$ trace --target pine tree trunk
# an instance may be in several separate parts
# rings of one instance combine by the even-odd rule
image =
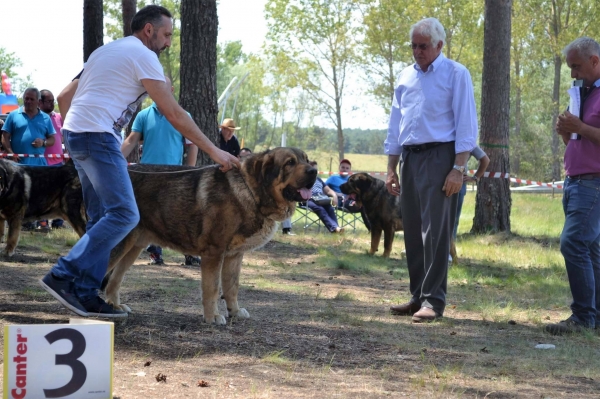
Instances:
[[[103,0],[84,0],[83,27],[84,39],[83,37],[84,55],[84,62],[86,62],[93,51],[103,45]]]
[[[480,144],[491,160],[488,171],[506,173],[510,173],[509,154],[509,125],[511,18],[512,0],[485,0],[484,50],[482,84],[481,123]],[[510,233],[510,216],[511,206],[510,183],[508,179],[502,178],[483,178],[478,185],[476,200],[475,216],[472,231],[476,233],[483,233],[504,231]]]
[[[556,54],[554,57],[554,76],[553,95],[552,118],[552,142],[551,146],[552,150],[552,180],[554,181],[561,180],[561,176],[562,166],[560,148],[559,136],[556,130],[556,124],[558,119],[559,111],[561,83],[561,77],[562,59],[560,54]]]
[[[181,78],[180,105],[189,112],[204,134],[218,146],[218,127],[217,120],[218,116],[216,71],[217,61],[217,43],[218,23],[216,2],[212,0],[181,0],[181,54],[180,58]],[[199,151],[197,165],[204,165],[213,163],[209,156]]]
[[[122,12],[123,32],[125,37],[132,35],[131,24],[133,18],[136,13],[137,4],[137,0],[122,0]]]

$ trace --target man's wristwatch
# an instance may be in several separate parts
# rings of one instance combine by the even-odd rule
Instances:
[[[43,147],[46,147],[46,140],[43,140]]]
[[[472,177],[474,178],[476,183],[479,183],[480,179],[481,178],[475,175]]]
[[[456,163],[453,167],[453,169],[457,170],[462,174],[464,174],[466,168],[465,167],[465,166],[456,165]]]

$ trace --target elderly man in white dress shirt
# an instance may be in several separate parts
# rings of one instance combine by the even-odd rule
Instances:
[[[435,18],[427,18],[416,23],[410,30],[411,45],[416,63],[408,67],[401,72],[394,96],[385,146],[385,152],[388,156],[388,174],[386,185],[389,192],[394,195],[401,195],[401,207],[405,232],[404,236],[412,297],[408,303],[392,306],[391,313],[398,315],[412,315],[412,322],[427,322],[442,317],[446,302],[448,259],[449,247],[456,215],[458,193],[462,185],[463,174],[470,152],[476,145],[478,127],[472,80],[469,71],[462,65],[445,57],[442,52],[446,35],[442,24]],[[402,189],[396,172],[402,155],[401,177]]]

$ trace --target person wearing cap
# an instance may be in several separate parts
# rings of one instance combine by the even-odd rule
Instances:
[[[335,174],[331,176],[327,179],[326,184],[329,187],[338,194],[338,198],[341,194],[342,197],[340,186],[347,181],[351,172],[351,162],[347,159],[341,159],[339,166],[339,174]]]
[[[220,149],[229,153],[234,156],[239,157],[240,151],[240,146],[239,142],[237,138],[234,134],[235,131],[241,129],[240,127],[236,127],[234,120],[230,118],[226,118],[219,127],[221,132],[220,141]]]
[[[337,196],[338,200],[338,207],[342,207],[353,213],[360,211],[360,207],[357,207],[354,200],[345,199],[345,195],[341,191],[340,187],[343,183],[347,182],[350,175],[352,173],[351,168],[351,162],[347,159],[341,159],[339,166],[339,174],[335,174],[329,177],[325,184],[335,192]]]

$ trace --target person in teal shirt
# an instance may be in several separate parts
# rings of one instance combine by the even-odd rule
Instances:
[[[21,157],[18,159],[20,164],[39,166],[47,166],[46,160],[43,156],[46,148],[52,146],[55,141],[55,130],[49,117],[46,113],[40,111],[38,107],[40,98],[40,91],[36,88],[29,88],[25,90],[23,97],[24,106],[14,111],[9,114],[2,129],[2,143],[5,149],[9,153],[20,154],[41,155],[41,157]]]
[[[145,164],[176,165],[182,165],[183,161],[184,145],[190,145],[185,165],[195,166],[198,152],[198,147],[187,140],[177,131],[160,111],[155,102],[151,106],[139,112],[133,123],[131,134],[124,140],[121,150],[126,158],[137,145],[143,140],[143,149],[140,163]],[[166,84],[171,84],[170,80],[166,77]],[[175,89],[171,85],[171,92]]]
[[[133,149],[137,149],[139,142],[143,140],[143,149],[140,164],[175,165],[183,165],[184,144],[189,146],[185,166],[195,166],[197,159],[198,147],[187,140],[177,131],[158,109],[155,102],[152,105],[139,112],[133,123],[131,133],[124,141],[121,148],[123,154],[126,158]],[[150,255],[151,264],[160,265],[164,264],[162,257],[162,248],[157,245],[150,245],[146,250]],[[200,265],[200,258],[185,254],[185,265]],[[171,85],[171,94],[175,91],[169,78],[165,76],[166,84]]]

